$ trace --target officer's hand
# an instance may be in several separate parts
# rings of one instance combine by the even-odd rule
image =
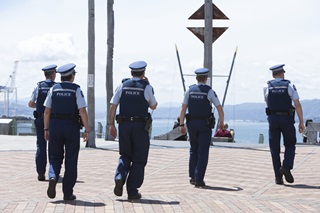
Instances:
[[[180,126],[180,133],[184,135],[185,133],[186,135],[186,127],[184,126]]]
[[[49,131],[48,130],[44,130],[44,137],[46,141],[49,141]]]
[[[109,132],[110,135],[114,138],[118,137],[117,136],[117,130],[114,125],[110,125]]]
[[[89,139],[89,133],[85,131],[83,135],[83,142],[87,142]]]
[[[218,127],[219,129],[223,129],[224,127],[224,122],[219,122]]]
[[[141,79],[146,81],[149,82],[148,78],[144,76],[144,77]]]
[[[299,133],[303,133],[305,131],[305,127],[303,123],[299,123]]]

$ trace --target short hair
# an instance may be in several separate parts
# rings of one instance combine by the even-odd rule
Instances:
[[[66,76],[61,76],[61,81],[70,81],[72,77],[72,76],[74,73],[75,72],[71,73],[70,75]]]
[[[134,77],[141,77],[145,71],[138,71],[140,72],[135,71],[131,71],[131,75]]]
[[[47,78],[51,77],[55,72],[56,74],[56,71],[51,71],[47,72],[44,72],[45,77]]]
[[[201,76],[196,76],[197,81],[198,81],[202,82],[204,81],[209,77],[207,75],[199,75]]]
[[[282,74],[283,72],[284,74],[284,70],[279,70],[281,71],[276,71],[272,72],[272,76],[275,77],[276,77]]]

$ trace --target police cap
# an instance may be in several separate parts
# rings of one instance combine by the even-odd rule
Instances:
[[[66,64],[62,66],[57,69],[57,72],[61,74],[61,76],[67,76],[73,74],[71,73],[75,73],[77,72],[73,69],[77,66],[75,64],[71,63],[67,64]]]
[[[272,72],[283,71],[284,72],[286,71],[282,68],[286,65],[284,64],[278,64],[280,65],[276,65],[269,68]]]
[[[147,63],[143,61],[137,61],[132,63],[129,65],[129,69],[130,67],[131,71],[136,72],[140,72],[145,71],[145,69],[147,65]]]
[[[46,66],[42,68],[42,71],[47,72],[56,71],[56,69],[57,65],[53,64]]]
[[[207,68],[200,68],[194,71],[197,76],[207,76],[209,72],[209,69]]]

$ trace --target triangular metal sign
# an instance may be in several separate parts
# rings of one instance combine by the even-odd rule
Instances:
[[[213,15],[213,19],[229,19],[218,7],[213,4],[212,11],[213,9],[212,13]],[[205,17],[205,12],[204,7],[205,5],[203,4],[196,12],[189,17],[189,19],[204,19]]]
[[[204,40],[205,28],[203,27],[187,27],[187,29],[188,29],[193,33],[203,42],[204,42]],[[212,37],[213,42],[214,42],[229,28],[227,27],[216,27],[212,28],[213,39]]]

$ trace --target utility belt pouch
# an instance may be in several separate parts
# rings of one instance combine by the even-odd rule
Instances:
[[[38,115],[37,111],[33,111],[33,115],[35,119],[36,117],[37,119]]]
[[[271,113],[268,107],[266,108],[265,109],[266,115],[270,115]]]
[[[289,110],[289,115],[294,117],[295,115],[295,107],[291,106],[293,107]]]
[[[153,120],[150,113],[149,112],[145,123],[144,130],[149,132],[151,127],[152,127],[152,122]]]
[[[185,116],[186,120],[187,124],[190,119],[190,115],[187,113]]]
[[[121,117],[118,113],[115,118],[115,119],[118,124],[121,123]]]
[[[215,123],[216,121],[213,113],[211,113],[211,115],[208,119],[208,124],[211,129],[213,129],[215,127]]]
[[[79,125],[79,126],[81,130],[84,126],[83,122],[80,115],[78,115],[76,121]]]

